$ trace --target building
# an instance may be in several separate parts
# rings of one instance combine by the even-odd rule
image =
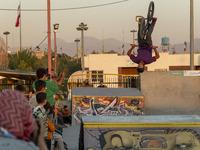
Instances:
[[[119,74],[136,75],[138,74],[136,68],[137,68],[137,64],[132,62],[128,56],[127,55],[109,54],[90,54],[84,57],[85,69],[91,72],[92,73],[99,73],[103,74],[107,73],[114,74]],[[160,58],[155,62],[151,64],[147,65],[146,64],[145,70],[150,71],[163,71],[184,70],[190,70],[190,54],[171,54],[164,52],[166,53],[160,53]],[[195,70],[200,70],[200,54],[194,54],[194,66]]]

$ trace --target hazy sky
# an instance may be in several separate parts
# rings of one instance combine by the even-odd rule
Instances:
[[[59,23],[60,25],[59,31],[56,36],[68,42],[73,42],[78,37],[79,39],[81,33],[75,29],[82,22],[88,25],[89,29],[85,32],[85,36],[91,36],[101,40],[102,38],[102,29],[104,34],[104,39],[111,38],[115,38],[121,41],[123,40],[123,29],[124,31],[124,42],[132,43],[133,39],[133,34],[129,31],[133,29],[137,30],[138,28],[135,18],[138,15],[146,16],[149,4],[151,0],[130,0],[121,3],[107,6],[84,9],[80,9],[60,11],[51,11],[51,17],[52,31],[53,29],[53,23]],[[158,18],[153,34],[153,44],[160,46],[162,37],[166,36],[170,38],[170,44],[181,43],[190,39],[190,0],[154,0],[155,8],[154,16]],[[22,45],[35,47],[45,38],[47,31],[47,12],[43,11],[22,11]],[[3,32],[8,31],[11,33],[8,37],[8,45],[11,47],[19,46],[19,26],[17,29],[15,26],[17,15],[17,11],[12,11],[0,10],[0,36],[4,37]],[[72,8],[96,5],[110,3],[124,0],[51,0],[51,9],[68,8]],[[21,9],[47,9],[47,0],[21,0]],[[200,0],[194,0],[194,8],[195,30],[195,38],[200,38]],[[19,4],[19,0],[0,0],[0,9],[17,9]],[[53,33],[52,38],[53,40]]]

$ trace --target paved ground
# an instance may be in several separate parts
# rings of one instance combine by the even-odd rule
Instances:
[[[65,142],[68,146],[68,150],[78,150],[79,141],[80,125],[76,125],[70,126],[68,124],[68,128],[64,128],[63,131],[63,138]]]

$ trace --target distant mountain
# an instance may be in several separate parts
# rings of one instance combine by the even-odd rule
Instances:
[[[65,40],[58,38],[57,39],[57,49],[58,53],[65,53],[70,56],[75,56],[76,52],[77,54],[77,50],[76,43],[74,42],[66,42]],[[84,40],[84,51],[86,55],[91,53],[94,51],[101,53],[102,41],[93,37],[85,37]],[[104,44],[104,51],[107,52],[113,50],[116,52],[120,54],[122,53],[122,48],[123,42],[115,39],[113,38],[108,38],[110,39],[105,39],[103,40]],[[177,53],[185,53],[184,50],[184,44],[182,43],[177,43],[179,44],[171,45],[169,47],[169,52],[172,53],[173,53],[174,50]],[[200,53],[200,39],[198,38],[197,37],[194,41],[194,49],[195,53]],[[130,46],[130,43],[124,43],[125,54],[129,50]],[[41,50],[47,50],[48,48],[48,47],[47,43],[45,43],[40,46]],[[186,53],[189,53],[190,51],[190,44],[191,43],[187,42],[187,48]],[[9,50],[14,51],[15,51],[20,48],[9,48]],[[54,50],[54,39],[52,39],[52,50]],[[158,49],[159,53],[160,52],[162,51],[162,47],[161,45]],[[25,47],[22,48],[31,48],[27,46]],[[79,48],[81,42],[79,42]]]
[[[58,53],[65,53],[70,56],[74,56],[77,52],[77,47],[76,42],[72,42],[70,43],[63,40],[64,39],[57,38],[56,43],[57,41],[57,47]],[[91,53],[94,51],[101,53],[102,41],[103,40],[99,40],[93,37],[85,37],[84,40],[84,52],[86,55]],[[119,53],[120,55],[122,52],[122,47],[123,43],[120,41],[113,38],[109,38],[111,39],[104,39],[104,51],[107,52],[111,50],[113,50]],[[43,50],[47,49],[48,46],[47,43],[40,45],[40,48]],[[126,49],[130,48],[130,47],[129,43],[124,43],[124,49]],[[54,40],[52,40],[52,49],[54,49]],[[81,43],[82,42],[78,42],[79,46],[78,48],[80,47]]]

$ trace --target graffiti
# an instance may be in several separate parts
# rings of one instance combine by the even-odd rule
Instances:
[[[93,139],[97,140],[95,141],[90,142],[88,146],[85,148],[88,150],[156,150],[199,150],[200,148],[200,135],[196,133],[198,132],[198,130],[192,129],[173,129],[167,128],[169,129],[148,129],[144,130],[141,129],[136,131],[120,130],[110,130],[102,132],[102,130],[100,129],[96,129],[96,133],[92,134],[90,130],[86,129],[87,133],[87,134],[86,138]]]
[[[73,111],[72,109],[74,119],[76,120],[76,123],[80,123],[81,121],[81,116],[102,116],[113,115],[111,116],[123,115],[127,116],[132,115],[143,115],[144,111],[144,105],[143,107],[144,102],[143,101],[143,97],[98,97],[77,97],[73,96],[72,98],[73,102]]]

